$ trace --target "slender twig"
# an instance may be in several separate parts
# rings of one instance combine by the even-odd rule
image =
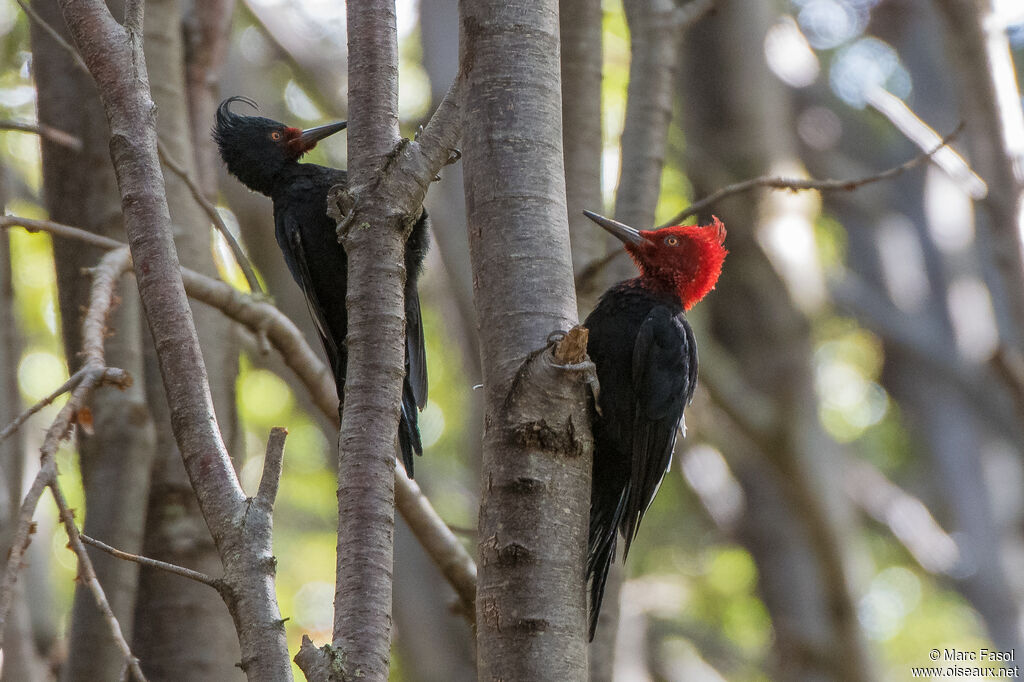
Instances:
[[[687,217],[692,216],[726,197],[758,187],[794,191],[803,191],[812,190],[824,192],[835,191],[852,191],[864,186],[895,177],[929,160],[937,153],[949,145],[960,133],[964,127],[963,122],[941,140],[937,146],[899,165],[873,175],[850,180],[782,178],[777,176],[762,176],[729,185],[692,204],[660,227],[664,227],[677,224]]]
[[[221,586],[220,580],[194,570],[174,564],[130,553],[120,550],[92,537],[79,533],[82,542],[101,550],[117,558],[164,571],[204,584],[219,590]]]
[[[252,292],[258,294],[265,293],[253,269],[251,262],[238,242],[225,223],[214,205],[206,197],[189,172],[171,155],[162,141],[158,141],[158,153],[163,164],[182,180],[188,188],[197,203],[207,215],[215,227],[227,243]]]
[[[63,384],[50,394],[37,402],[17,417],[0,432],[0,441],[2,441],[15,432],[26,420],[65,393],[71,391],[78,385],[89,370],[86,368],[81,368],[75,373]]]
[[[85,584],[93,595],[97,605],[109,627],[114,641],[137,682],[146,682],[146,678],[142,671],[138,660],[133,654],[96,574],[90,558],[83,544],[79,530],[74,519],[74,513],[69,507],[55,475],[49,480],[48,485],[59,511],[59,514],[69,539],[69,546],[78,558],[78,580]]]
[[[287,429],[282,427],[273,427],[270,433],[266,448],[262,474],[255,501],[271,511],[277,494],[282,471],[285,440],[288,434]]]
[[[0,130],[9,130],[36,134],[50,141],[76,151],[82,151],[82,142],[78,137],[57,128],[41,123],[37,124],[8,120],[0,120]]]
[[[873,175],[848,180],[783,178],[769,175],[756,177],[728,185],[695,202],[658,228],[675,225],[729,196],[759,187],[791,191],[853,191],[863,186],[895,177],[925,162],[951,143],[963,130],[964,126],[962,122],[956,129],[942,139],[938,146],[899,165]],[[596,276],[613,261],[626,254],[625,249],[617,248],[588,265],[576,276],[576,285],[578,289],[585,289]]]
[[[53,235],[77,240],[90,245],[109,250],[125,247],[126,243],[79,228],[47,220],[40,220],[11,215],[2,215],[0,219],[0,229],[15,227],[22,227],[31,232],[46,232]]]
[[[30,19],[33,21],[57,43],[62,48],[71,56],[76,66],[86,73],[89,73],[88,68],[78,51],[70,44],[24,0],[17,0],[18,4]]]

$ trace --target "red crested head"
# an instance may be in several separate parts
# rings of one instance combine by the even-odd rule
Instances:
[[[627,251],[639,269],[641,284],[653,290],[675,294],[687,311],[713,289],[720,275],[727,250],[723,247],[727,229],[715,216],[709,225],[674,226],[655,230],[638,230],[588,211],[583,211],[589,218],[623,241]]]

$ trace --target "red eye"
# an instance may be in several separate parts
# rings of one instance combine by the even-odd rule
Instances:
[[[664,239],[664,243],[669,246],[678,246],[679,242],[678,238],[674,236],[670,236]]]
[[[281,132],[277,131],[273,131],[270,136],[272,140],[276,141],[280,141],[282,137],[282,136]]]

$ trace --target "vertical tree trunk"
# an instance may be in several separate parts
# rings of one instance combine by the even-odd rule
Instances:
[[[0,237],[0,318],[6,322],[0,327],[0,424],[10,424],[21,413],[21,401],[18,383],[18,367],[22,350],[20,326],[16,317],[12,275],[9,231],[4,230]],[[3,661],[0,670],[0,682],[35,682],[48,679],[44,663],[35,645],[28,605],[25,599],[25,582],[22,578],[13,585],[15,591],[7,618],[3,641]],[[21,434],[16,432],[0,443],[0,478],[4,483],[0,495],[0,556],[7,556],[12,544],[15,525],[12,521],[16,515],[22,496],[25,455]],[[5,211],[7,204],[6,168],[0,162],[0,212]]]
[[[478,326],[481,332],[485,411],[483,494],[481,502],[477,615],[479,679],[581,680],[586,678],[584,566],[592,448],[584,373],[557,364],[547,350],[536,355],[553,331],[569,329],[576,320],[565,198],[562,152],[558,9],[556,2],[460,2],[460,60],[466,84],[462,115],[466,196]]]
[[[186,678],[197,682],[240,679],[238,640],[227,607],[208,587],[146,566],[141,571],[136,619],[139,624],[133,644],[145,672],[158,679]],[[221,575],[224,569],[186,473],[175,440],[155,349],[147,342],[145,386],[157,427],[157,457],[148,504],[144,551],[147,556],[212,575]],[[157,133],[170,157],[196,178],[196,156],[204,156],[191,145],[197,135],[190,125],[186,86],[180,3],[175,0],[154,0],[147,3],[144,42],[154,101],[158,108]],[[239,453],[234,386],[237,369],[237,346],[232,335],[232,325],[219,311],[197,304],[192,311],[206,365],[217,369],[209,377],[215,411],[229,452]],[[167,170],[164,179],[178,257],[183,265],[207,274],[213,274],[210,222],[180,178]],[[212,118],[202,127],[204,153],[214,146],[207,137]]]
[[[601,162],[603,150],[601,107],[602,61],[602,11],[600,3],[587,0],[561,0],[559,7],[559,20],[561,51],[562,127],[566,184],[566,199],[574,269],[578,272],[593,261],[605,255],[608,243],[602,230],[595,230],[593,223],[582,214],[583,209],[601,212],[603,205],[601,186]],[[580,308],[590,311],[594,300],[580,300]]]
[[[143,390],[141,325],[137,297],[127,287],[122,290],[122,302],[109,322],[114,334],[107,343],[107,361],[141,379],[126,391],[99,391],[92,405],[96,433],[91,436],[80,433],[78,441],[86,504],[84,532],[130,552],[140,552],[154,443],[152,425]],[[109,161],[107,123],[90,77],[75,66],[67,52],[33,22],[32,26],[33,68],[38,91],[39,121],[76,135],[84,144],[79,153],[43,139],[43,189],[49,216],[56,221],[73,224],[107,236],[123,238],[119,196]],[[65,680],[115,679],[124,662],[87,587],[76,588],[71,620],[68,659],[61,676]],[[96,264],[102,252],[75,242],[54,238],[59,304],[66,358],[73,373],[79,364],[81,313],[89,287],[89,278],[82,270]],[[112,608],[126,635],[132,631],[137,566],[89,549],[99,581],[109,596]],[[67,35],[59,9],[53,3],[35,2],[35,8],[53,28]]]
[[[990,231],[996,268],[1002,281],[995,298],[1003,342],[1024,354],[1024,264],[1019,223],[1024,206],[1024,118],[1006,28],[995,21],[995,4],[989,0],[936,0],[935,5],[946,21],[949,52],[959,77],[962,108],[970,138],[973,164],[989,186],[987,197],[982,202],[989,220],[979,226]]]

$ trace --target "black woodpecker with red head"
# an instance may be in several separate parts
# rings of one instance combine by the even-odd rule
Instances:
[[[708,226],[691,225],[641,231],[585,210],[585,215],[623,242],[640,272],[638,277],[621,282],[605,292],[583,325],[589,330],[588,354],[595,364],[600,385],[598,404],[600,410],[594,421],[594,452],[589,533],[587,577],[590,587],[590,640],[594,635],[610,565],[614,558],[619,532],[625,541],[624,558],[636,536],[641,521],[669,467],[677,434],[684,427],[684,410],[692,398],[697,380],[697,350],[694,336],[684,313],[716,286],[727,251],[723,246],[726,230],[717,218]]]
[[[336,222],[326,214],[328,192],[334,185],[347,185],[347,171],[301,162],[301,157],[325,137],[345,129],[346,123],[340,122],[303,130],[264,117],[239,115],[230,110],[231,103],[240,102],[256,108],[252,99],[236,96],[224,100],[218,108],[212,133],[228,171],[251,190],[267,195],[273,202],[276,239],[291,274],[303,293],[334,374],[340,406],[344,401],[346,358],[345,342],[347,330],[346,293],[347,264],[346,255],[336,236]],[[399,430],[399,443],[405,468],[409,476],[413,476],[413,454],[422,454],[416,413],[425,406],[427,398],[427,379],[424,341],[417,283],[428,246],[427,219],[424,211],[414,226],[407,243],[405,260],[406,366]]]

